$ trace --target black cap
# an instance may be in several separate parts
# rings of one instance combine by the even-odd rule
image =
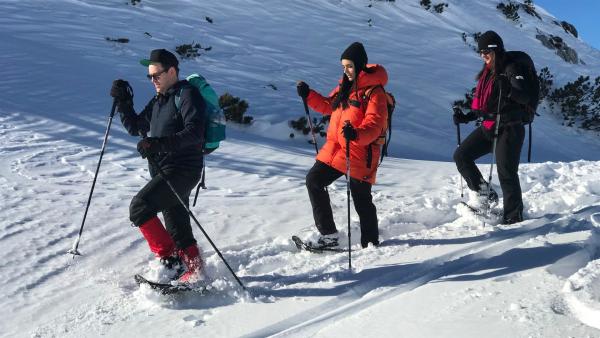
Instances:
[[[364,46],[359,42],[354,42],[343,52],[340,59],[345,59],[353,61],[355,68],[359,70],[365,69],[368,62],[368,58]]]
[[[165,49],[156,49],[151,52],[149,59],[144,59],[140,60],[140,64],[145,66],[149,66],[150,64],[159,63],[166,69],[173,67],[178,68],[179,63],[175,55]]]
[[[477,40],[478,44],[478,51],[487,49],[491,49],[495,51],[504,51],[504,46],[502,38],[494,31],[487,31],[481,35]]]

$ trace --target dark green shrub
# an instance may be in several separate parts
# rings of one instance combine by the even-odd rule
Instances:
[[[115,38],[105,37],[106,42],[107,41],[119,43],[128,43],[130,40],[127,38]]]
[[[433,5],[431,1],[432,0],[420,0],[420,6],[426,10],[431,11],[433,7],[433,12],[439,13],[443,13],[444,9],[444,8],[448,7],[448,3],[440,3]]]
[[[228,93],[224,93],[219,99],[219,106],[224,110],[225,120],[241,124],[249,124],[253,121],[253,117],[244,115],[249,106],[245,100],[241,100],[239,97],[235,97]]]
[[[540,70],[538,77],[540,85],[539,101],[541,102],[543,100],[548,96],[553,85],[553,76],[550,72],[548,68],[549,67],[545,67]]]
[[[564,120],[564,124],[568,126],[578,126],[584,129],[600,131],[600,77],[598,77],[591,83],[589,76],[580,76],[577,80],[568,83],[564,86],[553,91],[548,97],[551,109],[558,109],[562,115]]]
[[[505,16],[506,18],[515,22],[518,22],[520,18],[518,11],[520,5],[509,0],[507,4],[503,3],[502,2],[497,5],[497,9],[501,11]]]
[[[193,43],[191,44],[183,44],[176,47],[175,50],[179,55],[181,58],[186,59],[192,59],[197,57],[201,55],[201,50],[205,51],[209,51],[213,48],[211,46],[204,48],[198,43],[191,42]]]
[[[314,117],[312,118],[313,130],[315,134],[325,138],[326,132],[327,125],[330,119],[329,114],[318,119]],[[310,127],[308,120],[304,115],[296,120],[290,120],[288,123],[291,128],[300,132],[304,135],[307,135],[311,132]],[[290,136],[292,139],[295,135],[291,132]],[[308,142],[312,144],[312,139]]]
[[[522,5],[525,12],[532,16],[534,16],[538,18],[540,20],[542,20],[541,16],[537,13],[533,0],[525,0],[523,5]]]
[[[444,8],[448,7],[448,4],[446,3],[441,3],[434,5],[434,11],[437,13],[443,13],[444,9]]]

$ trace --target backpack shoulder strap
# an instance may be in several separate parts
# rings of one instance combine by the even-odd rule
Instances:
[[[381,88],[381,89],[385,94],[385,90],[384,87],[380,84],[373,86],[367,88],[364,93],[363,96],[368,102],[370,99],[372,94],[377,88]]]
[[[175,105],[177,109],[178,113],[180,111],[181,107],[181,95],[183,88],[182,88],[176,93],[175,98]]]
[[[180,87],[175,95],[175,103],[178,113],[181,108],[181,95],[184,89],[185,89],[189,87],[194,87],[190,84],[188,83],[186,84],[185,84]]]

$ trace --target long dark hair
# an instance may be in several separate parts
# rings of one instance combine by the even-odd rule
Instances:
[[[364,66],[362,69],[356,68],[356,72],[354,80],[350,81],[345,73],[343,73],[341,86],[339,90],[334,99],[332,103],[332,109],[334,110],[338,108],[341,104],[343,109],[347,109],[349,106],[349,97],[352,90],[358,91],[358,79],[361,72],[369,73],[373,73],[374,70]]]
[[[494,51],[494,62],[490,70],[490,75],[500,74],[504,72],[505,63],[506,59],[506,55],[504,50],[497,50],[499,51]],[[479,80],[483,74],[486,67],[485,61],[481,69],[478,73],[474,79]]]

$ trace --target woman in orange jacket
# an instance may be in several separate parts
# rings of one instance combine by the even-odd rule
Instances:
[[[361,244],[364,249],[368,244],[379,245],[378,223],[375,206],[372,201],[371,187],[375,180],[381,149],[379,140],[387,128],[387,98],[383,88],[388,79],[386,70],[380,65],[369,64],[366,52],[362,44],[355,41],[341,54],[341,62],[343,70],[342,78],[337,87],[326,98],[310,88],[305,82],[300,81],[297,85],[298,93],[312,109],[322,114],[331,116],[327,133],[326,142],[317,155],[316,162],[306,176],[306,183],[316,226],[321,235],[317,244],[322,247],[338,247],[338,234],[334,221],[327,186],[346,173],[346,139],[350,142],[350,189],[355,208],[360,218]]]

